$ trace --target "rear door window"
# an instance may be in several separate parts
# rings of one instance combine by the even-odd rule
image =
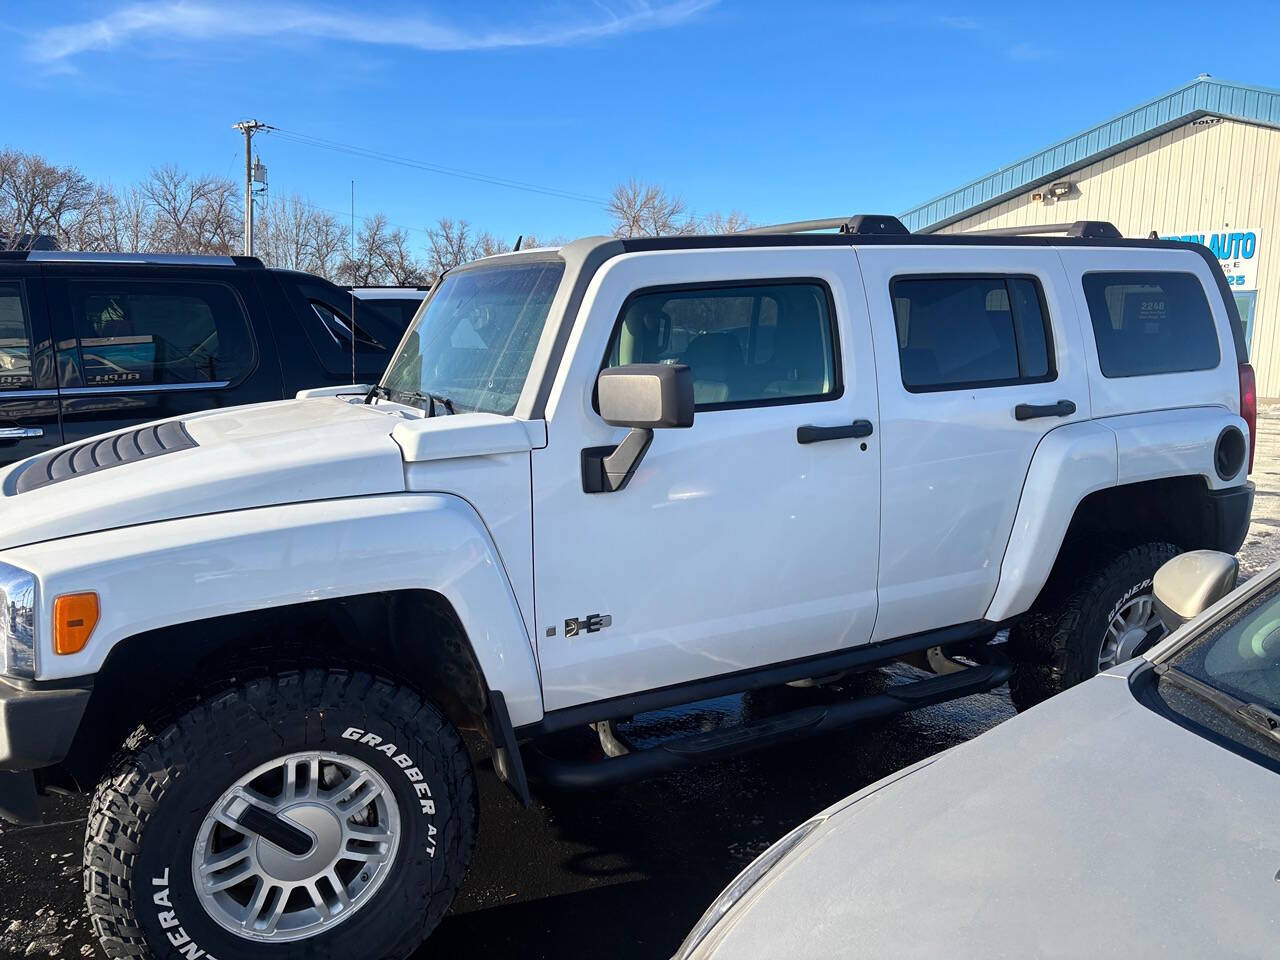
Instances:
[[[1107,272],[1084,274],[1083,285],[1093,327],[1101,372],[1108,379],[1213,369],[1219,365],[1221,356],[1217,331],[1203,286],[1194,274],[1167,272]]]
[[[81,356],[84,387],[118,387],[193,384],[227,384],[247,376],[254,364],[253,340],[239,298],[231,288],[219,283],[198,281],[88,280],[70,282],[67,288]]]
[[[1043,382],[1055,379],[1050,331],[1040,283],[1030,276],[922,276],[894,278],[891,289],[903,384],[912,393]]]
[[[19,282],[2,282],[0,286],[0,392],[30,389],[36,386],[36,380],[51,381],[51,375],[37,378],[35,367],[42,363],[47,366],[52,362],[48,342],[41,344],[42,350],[34,344],[24,302],[22,287]]]

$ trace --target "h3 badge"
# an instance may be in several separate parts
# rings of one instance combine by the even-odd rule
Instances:
[[[566,638],[571,638],[577,636],[581,633],[594,633],[611,626],[613,618],[609,614],[590,614],[580,618],[575,618],[566,619],[564,623],[564,633]]]

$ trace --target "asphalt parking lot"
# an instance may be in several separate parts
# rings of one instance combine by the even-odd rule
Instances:
[[[474,864],[452,912],[419,956],[510,958],[661,958],[670,956],[710,900],[737,871],[791,826],[842,797],[902,767],[983,732],[1014,713],[1003,688],[858,729],[656,781],[586,793],[538,796],[533,809],[523,810],[490,774],[481,775],[481,830]],[[82,798],[46,798],[46,825],[20,829],[0,827],[0,956],[100,957],[84,916],[79,877],[80,848],[87,802]],[[1253,524],[1241,555],[1246,576],[1280,558],[1280,404],[1262,411],[1254,479],[1258,487]],[[754,704],[733,697],[677,719],[690,727],[712,724]],[[784,696],[820,696],[810,691],[787,691]]]

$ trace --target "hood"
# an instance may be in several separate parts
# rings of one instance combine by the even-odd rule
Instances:
[[[761,958],[902,957],[1271,956],[1280,937],[1276,876],[1280,863],[1280,834],[1274,820],[1280,777],[1137,703],[1124,677],[1103,674],[835,810],[798,850],[779,865],[709,939],[707,957]]]
[[[391,410],[327,398],[277,402],[211,411],[110,434],[23,461],[0,473],[0,549],[122,526],[285,503],[403,491],[405,481],[401,450],[390,434],[403,419]]]

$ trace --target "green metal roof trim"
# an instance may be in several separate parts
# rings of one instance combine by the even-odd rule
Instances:
[[[1280,128],[1280,91],[1228,83],[1205,75],[1178,89],[912,209],[899,217],[912,232],[930,232],[1092,163],[1203,116],[1216,116]]]

